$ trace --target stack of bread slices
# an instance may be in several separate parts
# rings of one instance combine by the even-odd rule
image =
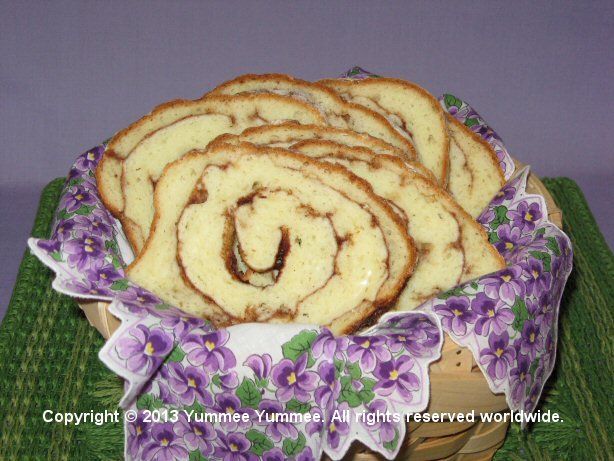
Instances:
[[[137,258],[127,267],[128,278],[191,314],[207,318],[219,327],[246,322],[292,322],[325,325],[336,333],[351,333],[373,322],[387,309],[412,310],[439,292],[504,267],[505,263],[475,219],[505,182],[493,149],[472,131],[445,113],[435,98],[419,86],[399,79],[329,80],[313,83],[278,74],[242,76],[223,84],[200,99],[169,101],[112,137],[95,175],[104,204],[120,221]]]

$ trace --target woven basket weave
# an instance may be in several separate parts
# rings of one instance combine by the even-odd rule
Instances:
[[[409,423],[409,430],[397,458],[401,460],[408,459],[415,461],[437,460],[462,461],[484,461],[492,459],[497,449],[503,444],[509,423],[505,422],[497,423],[437,422],[439,423]],[[431,365],[430,374],[431,395],[429,405],[426,411],[430,413],[450,412],[457,413],[493,413],[508,410],[504,394],[493,394],[469,350],[458,346],[446,335],[444,341],[441,359]],[[108,302],[79,302],[80,306],[85,313],[89,321],[106,339],[118,328],[120,323],[108,310]],[[562,213],[545,187],[537,177],[531,174],[528,180],[527,192],[542,195],[547,203],[549,221],[562,228]],[[385,459],[356,443],[343,459],[349,461],[375,461]],[[517,169],[523,166],[516,161]]]

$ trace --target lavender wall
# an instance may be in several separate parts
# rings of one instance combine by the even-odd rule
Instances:
[[[335,75],[356,64],[382,74],[415,80],[437,95],[446,90],[467,99],[497,129],[514,155],[544,176],[571,176],[581,185],[610,244],[614,241],[614,216],[609,207],[612,197],[610,182],[614,177],[611,105],[614,100],[614,4],[610,1],[578,2],[496,2],[475,0],[462,2],[290,2],[0,2],[0,236],[0,316],[7,305],[18,265],[32,222],[41,188],[51,179],[65,174],[75,155],[102,140],[168,98],[195,98],[217,84],[240,73],[287,72],[310,80]]]

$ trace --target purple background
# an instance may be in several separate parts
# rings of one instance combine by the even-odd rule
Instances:
[[[241,73],[287,72],[306,79],[334,76],[356,64],[381,74],[411,79],[438,95],[447,90],[471,103],[500,134],[512,154],[543,176],[569,176],[580,184],[610,245],[614,242],[614,218],[610,183],[614,176],[614,150],[609,142],[613,127],[610,104],[614,101],[614,5],[611,1],[577,2],[496,2],[475,0],[463,2],[305,2],[298,4],[283,2],[14,2],[0,1],[0,139],[2,143],[0,161],[0,316],[4,315],[42,187],[53,178],[64,175],[77,154],[100,142],[168,98],[196,98],[214,86]]]

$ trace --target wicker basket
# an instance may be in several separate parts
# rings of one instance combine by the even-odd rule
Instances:
[[[498,448],[503,444],[508,426],[508,422],[496,423],[438,422],[440,423],[410,423],[408,433],[397,458],[401,460],[409,458],[413,461],[430,460],[480,461],[490,460]],[[430,375],[431,393],[430,403],[426,411],[431,413],[448,412],[468,413],[474,410],[476,414],[505,411],[507,407],[504,394],[492,394],[482,373],[476,364],[470,351],[457,345],[446,335],[444,342],[441,359],[431,365]],[[107,339],[119,326],[120,322],[108,311],[108,303],[100,302],[79,302],[80,306],[91,324]],[[546,200],[550,221],[562,228],[562,213],[541,181],[535,175],[529,175],[527,192],[541,194]],[[356,461],[374,461],[385,459],[356,443],[344,459]],[[516,161],[517,167],[522,167],[520,163]]]

